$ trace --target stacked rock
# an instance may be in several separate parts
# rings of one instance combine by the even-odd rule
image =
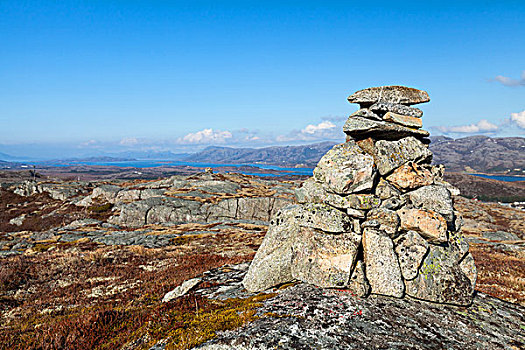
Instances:
[[[460,235],[461,218],[454,208],[449,184],[443,181],[443,166],[431,166],[432,154],[427,145],[428,132],[422,130],[422,111],[412,105],[430,101],[426,91],[400,86],[385,86],[361,90],[348,97],[349,102],[360,104],[361,109],[350,116],[343,128],[348,140],[334,147],[322,157],[310,178],[296,192],[297,204],[283,208],[274,218],[243,282],[246,289],[253,292],[265,290],[283,283],[298,280],[326,288],[348,289],[359,295],[378,294],[401,298],[406,295],[423,300],[460,305],[471,304],[477,273],[467,242]]]

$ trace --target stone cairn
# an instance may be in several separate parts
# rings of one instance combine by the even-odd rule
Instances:
[[[428,132],[422,129],[422,111],[412,105],[430,101],[427,92],[402,86],[384,86],[360,90],[349,97],[348,102],[360,104],[360,109],[349,117],[343,128],[347,136],[346,142],[335,146],[322,157],[310,178],[296,192],[297,204],[283,208],[272,220],[268,231],[243,281],[245,288],[252,292],[262,291],[297,279],[323,288],[347,289],[362,297],[371,293],[401,298],[407,295],[414,298],[440,303],[469,305],[472,301],[477,274],[474,261],[460,232],[462,219],[454,209],[451,190],[457,190],[443,180],[443,166],[431,165],[432,154],[428,147]]]

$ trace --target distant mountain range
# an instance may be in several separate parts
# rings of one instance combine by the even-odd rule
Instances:
[[[525,138],[519,137],[492,138],[485,136],[474,136],[456,139],[441,136],[431,137],[430,149],[434,152],[434,163],[445,164],[449,171],[477,173],[486,173],[516,175],[525,175]],[[294,165],[299,164],[311,167],[315,166],[319,160],[335,143],[329,142],[300,146],[270,147],[257,149],[247,148],[209,147],[198,153],[192,155],[187,159],[198,162],[223,163],[256,163],[280,165]]]
[[[251,148],[242,148],[220,147],[213,146],[205,149],[186,158],[187,161],[232,164],[261,164],[284,165],[301,165],[309,167],[315,166],[319,160],[335,143],[329,142],[320,143],[300,146],[278,146],[255,149]]]
[[[448,137],[439,136],[437,137],[432,137],[430,147],[434,154],[434,162],[446,165],[447,170],[452,171],[463,171],[473,173],[493,173],[513,175],[525,175],[525,138],[519,137],[492,138],[485,136],[474,136],[457,139],[448,138]]]
[[[434,163],[445,164],[448,171],[459,172],[517,175],[525,175],[525,138],[518,137],[493,138],[485,136],[474,136],[456,139],[441,136],[431,137],[430,149],[434,152]],[[59,160],[65,163],[73,161],[80,162],[109,162],[126,161],[138,159],[175,160],[194,162],[228,164],[266,164],[270,165],[315,167],[320,158],[336,143],[330,142],[324,142],[315,144],[296,146],[279,146],[260,148],[237,148],[212,146],[194,154],[165,152],[126,152],[94,157]],[[17,166],[12,160],[19,159],[0,152],[0,168]]]

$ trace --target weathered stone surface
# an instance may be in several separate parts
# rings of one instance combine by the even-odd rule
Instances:
[[[397,232],[400,225],[400,219],[398,215],[394,211],[384,208],[374,209],[369,211],[367,215],[367,220],[374,220],[379,223],[378,230],[385,232],[391,237],[395,237]]]
[[[385,178],[398,189],[405,191],[429,185],[433,183],[433,177],[431,171],[425,167],[417,164],[413,162],[409,162],[394,170],[391,174]]]
[[[413,230],[419,233],[428,240],[432,242],[447,242],[447,224],[443,217],[432,211],[422,209],[402,208],[396,212],[399,215],[401,223],[400,225],[401,229],[406,231]]]
[[[385,200],[393,197],[397,197],[401,196],[401,192],[397,189],[394,187],[387,181],[382,177],[381,177],[375,189],[375,193],[381,200]]]
[[[367,296],[370,292],[371,288],[365,274],[365,266],[364,261],[358,260],[350,278],[350,279],[346,288],[358,296],[363,297]]]
[[[408,298],[398,299],[376,295],[365,298],[357,298],[350,293],[337,290],[326,290],[307,284],[298,284],[278,292],[278,295],[263,302],[263,306],[258,311],[258,315],[278,314],[282,317],[261,317],[237,330],[221,332],[213,339],[197,348],[201,350],[261,350],[280,349],[285,350],[308,349],[351,350],[366,349],[454,349],[473,350],[520,349],[525,347],[525,335],[523,331],[523,317],[525,307],[517,304],[512,304],[479,292],[475,296],[472,307],[468,309],[450,305],[441,305]]]
[[[383,120],[401,125],[412,128],[416,128],[418,129],[422,127],[422,122],[420,118],[408,116],[403,115],[391,112],[389,112],[383,116]]]
[[[423,259],[429,248],[429,243],[416,232],[414,231],[409,231],[405,234],[400,236],[395,242],[396,246],[395,251],[397,255],[401,269],[402,274],[405,280],[411,280],[415,278],[422,263]]]
[[[452,196],[450,192],[446,187],[438,185],[429,185],[407,193],[406,196],[413,207],[429,209],[440,214],[449,223],[453,223],[454,219],[454,212]]]
[[[345,209],[352,208],[350,209],[367,210],[378,207],[381,203],[381,201],[378,197],[371,194],[353,194],[342,196],[326,192],[323,186],[312,178],[305,180],[300,188],[295,191],[296,198],[299,203],[324,203],[336,208]]]
[[[421,138],[429,136],[429,132],[424,130],[405,126],[385,121],[379,121],[358,117],[349,117],[343,127],[343,131],[349,136],[354,138],[361,139],[369,137],[373,137],[388,140],[398,140],[405,137],[412,136],[420,137]]]
[[[461,270],[469,280],[472,286],[474,287],[476,283],[477,277],[477,270],[476,268],[474,259],[470,253],[468,253],[463,259],[460,263],[459,266]]]
[[[430,101],[430,99],[427,92],[413,88],[402,86],[381,86],[379,87],[373,87],[360,90],[349,96],[347,100],[351,103],[358,103],[362,105],[369,105],[378,102],[392,103],[397,104],[410,105],[428,102]]]
[[[299,223],[296,217],[301,208],[295,204],[284,208],[277,213],[270,224],[268,231],[252,262],[248,271],[242,283],[245,288],[251,292],[258,292],[289,281],[293,279],[291,270],[292,254],[292,249],[294,238],[299,229]]]
[[[379,115],[373,112],[369,109],[365,108],[362,108],[350,115],[350,117],[361,117],[369,119],[381,121],[383,119]]]
[[[397,256],[394,252],[394,248],[392,240],[388,236],[375,229],[369,228],[365,228],[363,235],[363,246],[364,258],[366,266],[366,276],[370,284],[372,293],[393,296],[399,298],[403,297],[405,289]]]
[[[182,284],[171,291],[165,294],[162,300],[162,302],[168,302],[186,294],[187,293],[198,284],[200,283],[202,279],[200,278],[194,278],[183,282]]]
[[[26,218],[26,214],[22,214],[22,215],[16,217],[8,221],[10,225],[21,226],[24,222]]]
[[[455,259],[449,259],[452,253],[449,247],[430,245],[430,250],[423,263],[416,278],[412,280],[405,281],[407,294],[416,298],[435,302],[459,305],[470,305],[472,301],[474,290],[474,286],[471,281],[456,262]],[[465,263],[465,269],[467,269],[468,263]]]
[[[384,116],[387,112],[391,112],[405,116],[421,118],[423,114],[423,111],[417,108],[404,105],[400,104],[379,102],[381,103],[376,103],[370,106],[369,110],[376,113]]]
[[[313,171],[314,177],[317,181],[323,183],[329,192],[333,192],[339,194],[348,194],[365,190],[371,189],[373,185],[376,174],[373,158],[369,155],[364,153],[358,145],[354,142],[348,142],[335,146],[321,158],[317,166]]]
[[[293,248],[292,261],[292,265],[291,269],[293,278],[325,288],[345,288],[349,283],[352,271],[355,265],[357,254],[361,241],[361,235],[351,232],[346,232],[339,234],[328,234],[320,232],[310,228],[302,227],[295,237]]]
[[[389,173],[393,170],[406,163],[411,162],[419,163],[428,162],[432,159],[432,152],[420,141],[413,137],[407,137],[397,141],[391,141],[381,140],[377,141],[373,147],[363,145],[363,149],[368,153],[372,155],[379,172],[381,175],[385,175]]]
[[[340,210],[329,206],[325,204],[303,204],[296,210],[296,218],[301,226],[312,228],[330,233],[339,233],[352,231],[353,225],[351,218],[346,215],[346,213]]]

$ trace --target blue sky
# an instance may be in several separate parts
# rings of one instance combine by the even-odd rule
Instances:
[[[366,5],[361,1],[109,1],[0,1],[0,152],[56,156],[130,149],[193,151],[212,144],[256,147],[343,139],[341,124],[358,107],[347,103],[346,97],[354,91],[371,86],[399,84],[428,90],[431,103],[422,105],[424,127],[434,135],[442,134],[457,137],[480,133],[497,136],[525,136],[525,1],[463,1],[374,2]]]

